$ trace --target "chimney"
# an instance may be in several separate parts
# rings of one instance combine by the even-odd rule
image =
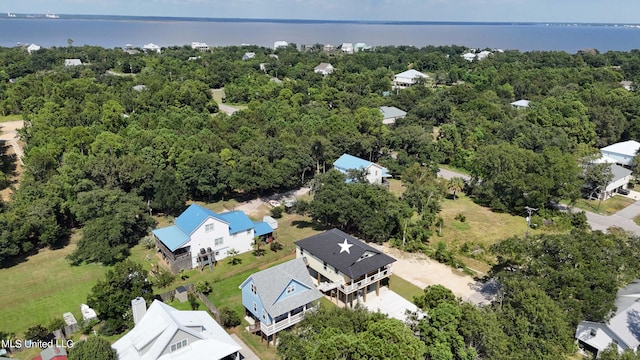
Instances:
[[[132,315],[133,315],[134,325],[138,325],[138,324],[144,316],[146,313],[147,308],[146,307],[146,303],[145,299],[141,297],[137,297],[131,301]]]

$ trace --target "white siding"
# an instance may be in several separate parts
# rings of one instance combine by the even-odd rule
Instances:
[[[213,218],[208,218],[191,236],[190,241],[185,246],[191,246],[192,261],[192,265],[194,268],[198,266],[197,261],[197,257],[201,248],[206,249],[210,247],[213,251],[218,251],[229,247],[228,242],[229,244],[229,228],[228,224],[217,219]],[[210,232],[206,232],[205,227],[209,224],[214,224],[214,230]],[[216,246],[214,240],[218,238],[224,238],[223,244]],[[221,251],[216,259],[220,259],[226,257],[226,251]]]
[[[376,165],[377,164],[373,164],[367,168],[367,175],[366,177],[368,182],[372,184],[381,184],[382,182],[382,173],[383,171],[381,167]]]

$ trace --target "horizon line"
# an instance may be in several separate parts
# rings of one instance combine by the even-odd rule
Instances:
[[[640,25],[640,23],[628,22],[587,22],[565,21],[510,21],[506,20],[500,21],[477,21],[455,20],[385,20],[365,19],[361,20],[355,19],[325,19],[293,18],[254,18],[232,17],[208,17],[186,16],[136,15],[106,14],[55,14],[50,12],[44,13],[14,13],[7,11],[1,18],[5,18],[18,19],[18,17],[9,17],[8,14],[24,16],[19,18],[45,17],[47,15],[54,15],[59,16],[54,20],[60,20],[69,19],[62,16],[73,18],[91,17],[145,19],[159,19],[181,21],[229,21],[252,22],[292,22],[339,23],[382,24],[432,24],[455,25],[477,24],[478,25],[538,25],[542,24],[559,25]]]

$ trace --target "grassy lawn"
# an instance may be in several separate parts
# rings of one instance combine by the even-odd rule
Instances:
[[[3,122],[14,121],[23,120],[23,119],[22,115],[9,115],[5,116],[0,116],[0,123]]]
[[[212,97],[217,104],[223,104],[223,102],[222,99],[225,95],[224,92],[224,88],[220,89],[211,89]],[[246,109],[248,105],[244,104],[225,102],[224,104],[237,108],[241,110]]]
[[[441,168],[452,171],[460,173],[467,175],[471,175],[470,172],[464,169],[458,168],[445,164],[439,164],[438,166]]]
[[[399,197],[406,191],[406,187],[403,184],[401,180],[394,179],[390,179],[392,180],[389,180],[389,191]]]
[[[507,214],[493,212],[489,209],[476,204],[462,193],[455,200],[447,199],[443,201],[440,215],[444,220],[441,237],[436,234],[431,238],[433,244],[443,240],[450,248],[460,249],[466,242],[471,251],[479,253],[473,258],[466,256],[459,258],[468,266],[482,272],[487,272],[494,259],[486,251],[491,245],[499,241],[512,236],[523,236],[527,231],[527,226],[524,218]],[[458,213],[466,217],[464,222],[454,219]],[[529,229],[530,234],[540,233],[542,230]]]
[[[600,203],[599,200],[594,200],[578,199],[574,205],[574,207],[587,211],[603,215],[610,215],[619,211],[634,203],[636,200],[620,195],[616,195]]]
[[[42,249],[38,254],[31,256],[25,261],[9,268],[0,269],[0,287],[5,290],[0,293],[0,303],[2,307],[0,314],[0,331],[13,332],[20,336],[28,328],[33,325],[40,324],[46,327],[53,318],[60,317],[66,312],[71,312],[81,321],[80,305],[86,302],[87,296],[97,281],[103,278],[107,268],[97,264],[92,264],[72,267],[64,257],[74,250],[79,236],[74,235],[70,245],[58,250]]]
[[[392,274],[389,279],[390,289],[407,300],[413,303],[413,297],[423,294],[423,290],[409,282],[398,276],[394,274]]]

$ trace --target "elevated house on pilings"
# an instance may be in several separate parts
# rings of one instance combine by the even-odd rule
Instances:
[[[320,291],[339,301],[351,306],[360,301],[366,302],[368,293],[375,292],[377,296],[381,287],[389,284],[388,280],[392,272],[391,266],[396,260],[371,246],[337,229],[333,229],[295,242],[296,248],[296,257],[303,259],[311,276]]]

